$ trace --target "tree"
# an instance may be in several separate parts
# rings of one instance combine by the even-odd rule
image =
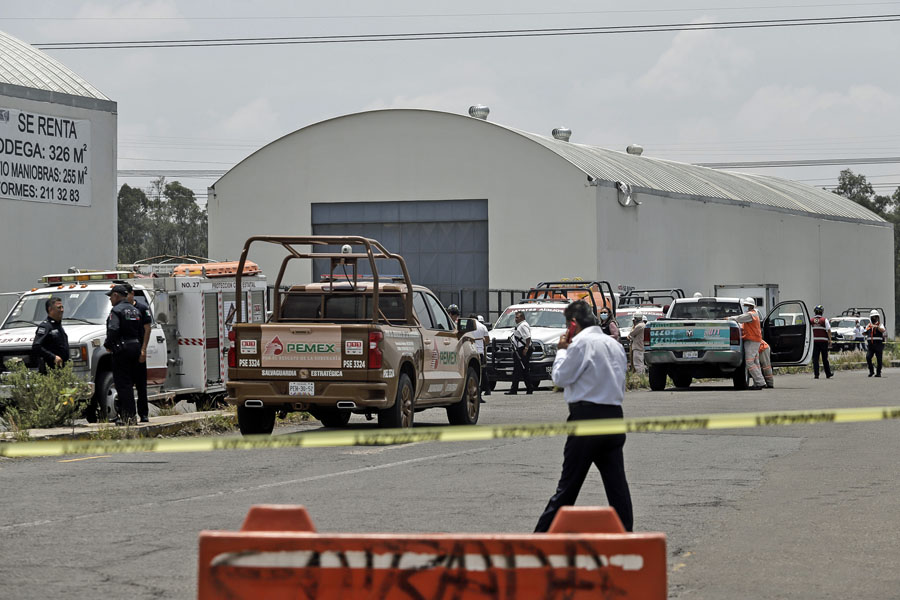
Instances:
[[[151,182],[148,192],[149,199],[148,206],[148,229],[144,251],[147,257],[157,256],[169,253],[168,249],[170,245],[171,229],[168,204],[165,197],[165,190],[166,184],[165,177],[159,177]]]
[[[118,262],[123,263],[132,263],[141,258],[146,237],[148,218],[147,214],[149,202],[147,197],[142,190],[123,184],[119,191],[117,199],[118,228]]]
[[[171,226],[169,241],[171,245],[169,250],[169,254],[205,256],[207,251],[207,218],[206,211],[198,206],[193,191],[176,181],[165,185],[164,193],[168,203],[168,214]]]

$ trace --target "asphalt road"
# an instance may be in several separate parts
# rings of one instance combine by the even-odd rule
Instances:
[[[0,598],[190,598],[196,596],[197,534],[202,529],[237,530],[251,504],[290,503],[306,505],[319,532],[394,532],[439,531],[530,532],[555,486],[561,463],[563,438],[377,447],[234,451],[211,454],[159,454],[0,460]],[[625,450],[637,531],[663,531],[668,536],[670,598],[900,598],[900,476],[900,421],[837,425],[813,425],[725,431],[630,434]],[[862,372],[838,372],[835,379],[814,381],[810,375],[778,376],[775,390],[735,392],[728,387],[704,384],[687,391],[635,392],[626,395],[626,417],[723,412],[898,405],[900,369],[887,369],[883,379],[870,379]],[[543,389],[532,396],[492,394],[483,406],[481,424],[559,422],[567,415],[562,396]],[[599,475],[592,472],[579,499],[579,505],[606,504]],[[444,411],[426,411],[415,416],[418,424],[446,425]],[[351,427],[374,427],[361,417],[354,417]]]

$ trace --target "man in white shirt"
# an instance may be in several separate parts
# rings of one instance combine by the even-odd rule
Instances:
[[[511,388],[504,394],[509,395],[517,394],[519,381],[524,381],[527,394],[533,394],[533,386],[530,374],[530,359],[532,351],[530,326],[526,320],[524,311],[517,311],[515,315],[516,328],[510,338],[510,342],[513,356],[513,372]]]
[[[484,369],[486,362],[485,345],[490,343],[489,331],[483,322],[483,318],[479,317],[475,314],[471,313],[468,318],[475,324],[475,330],[467,333],[466,335],[473,338],[475,342],[476,349],[480,357],[481,367],[481,387],[482,395],[490,395],[490,389],[484,373]]]
[[[579,300],[566,307],[565,314],[566,320],[576,322],[575,334],[571,341],[561,336],[552,370],[552,378],[555,385],[564,388],[564,394],[569,410],[568,421],[598,419],[622,419],[627,361],[624,349],[618,340],[606,335],[597,325],[592,309],[586,302]],[[556,492],[550,499],[535,528],[535,532],[547,532],[560,507],[575,504],[579,492],[592,463],[599,468],[610,506],[614,508],[627,531],[632,531],[633,525],[632,503],[624,468],[623,449],[626,437],[624,433],[604,436],[568,436],[565,446],[563,467]]]

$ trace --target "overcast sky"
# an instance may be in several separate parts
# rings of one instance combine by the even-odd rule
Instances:
[[[804,27],[468,40],[223,47],[46,51],[118,103],[119,169],[227,169],[264,144],[302,127],[334,116],[379,108],[423,108],[462,113],[477,102],[491,106],[490,121],[546,135],[558,125],[572,128],[574,142],[621,150],[631,142],[643,144],[646,155],[689,162],[900,156],[900,76],[900,22]],[[671,0],[508,2],[432,1],[233,2],[229,0],[41,1],[4,0],[0,29],[29,43],[435,32],[469,30],[559,28],[900,14],[900,2],[855,2],[792,0],[780,5],[773,0],[690,0],[674,9]],[[841,166],[751,170],[823,186],[834,184]],[[890,194],[900,183],[900,164],[851,166]],[[183,181],[201,195],[214,179]],[[119,180],[145,189],[148,179]]]

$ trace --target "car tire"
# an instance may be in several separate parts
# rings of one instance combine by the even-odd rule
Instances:
[[[746,364],[742,362],[740,366],[736,369],[732,375],[734,390],[745,390],[749,387],[748,382],[749,374],[746,368]]]
[[[118,399],[117,393],[114,382],[112,371],[102,371],[98,376],[95,383],[95,390],[90,403],[85,413],[85,417],[89,423],[96,423],[111,422],[117,417]]]
[[[242,435],[260,435],[271,434],[274,428],[276,413],[274,409],[266,407],[248,407],[239,405],[237,408],[237,416],[239,428]]]
[[[319,420],[325,427],[334,428],[339,428],[347,426],[351,417],[351,411],[334,408],[321,408],[311,412],[312,416]]]
[[[476,370],[470,367],[468,371],[460,400],[456,403],[446,408],[448,418],[450,425],[475,425],[478,420],[480,412],[480,400],[478,376]]]
[[[403,373],[399,377],[395,400],[392,406],[378,411],[378,426],[384,428],[409,428],[413,427],[415,408],[415,399],[413,386],[407,374]]]
[[[660,365],[650,365],[648,373],[649,384],[652,391],[662,391],[666,388],[667,371],[665,367]]]
[[[692,377],[690,373],[673,373],[671,377],[676,388],[689,388],[692,381]]]

